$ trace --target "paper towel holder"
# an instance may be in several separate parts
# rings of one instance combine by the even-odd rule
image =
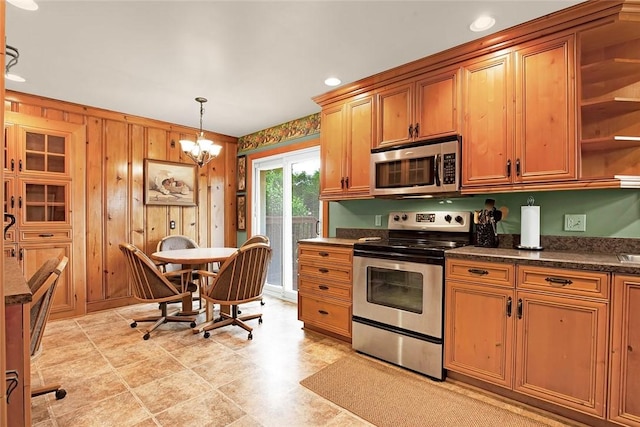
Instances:
[[[520,244],[515,246],[518,249],[535,251],[539,251],[543,250],[543,246],[527,246]],[[531,195],[527,200],[527,206],[533,206],[534,202],[534,199]]]

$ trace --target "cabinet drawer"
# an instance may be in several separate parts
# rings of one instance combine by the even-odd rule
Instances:
[[[21,230],[20,235],[21,241],[31,241],[54,240],[58,241],[63,240],[71,240],[71,230],[67,229],[67,230],[40,231],[30,230]]]
[[[483,283],[500,286],[510,287],[514,287],[514,265],[507,263],[481,262],[454,259],[446,260],[446,278],[462,280],[475,283]]]
[[[520,289],[543,290],[542,291],[572,295],[577,295],[601,298],[609,298],[609,277],[608,273],[593,272],[587,272],[578,270],[560,269],[529,266],[518,266],[518,280],[517,287]]]
[[[300,262],[298,266],[298,272],[301,277],[306,276],[309,278],[314,278],[329,281],[338,281],[351,284],[352,280],[352,265],[344,265],[320,264]]]
[[[353,252],[352,248],[327,245],[303,244],[299,244],[298,255],[300,262],[305,261],[315,261],[330,264],[338,263],[352,265],[352,256]]]
[[[319,298],[300,292],[298,300],[298,318],[302,321],[318,327],[350,338],[351,336],[351,304],[335,300],[326,300]]]
[[[319,298],[329,297],[341,299],[347,302],[351,302],[351,291],[352,287],[350,284],[340,283],[336,283],[332,281],[312,280],[302,277],[299,280],[299,291],[316,294]]]

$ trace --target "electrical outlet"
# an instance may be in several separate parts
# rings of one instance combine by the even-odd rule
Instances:
[[[586,214],[565,214],[564,219],[564,231],[575,231],[582,232],[586,231]]]
[[[381,217],[383,216],[379,215],[375,215],[375,226],[381,226]]]

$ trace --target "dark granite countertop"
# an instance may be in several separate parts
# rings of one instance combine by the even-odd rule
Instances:
[[[357,239],[343,238],[334,238],[326,237],[328,238],[321,237],[317,237],[319,238],[302,239],[297,242],[325,245],[329,245],[346,246],[352,247],[358,241]]]
[[[619,261],[615,253],[591,253],[567,251],[536,251],[500,248],[491,248],[471,246],[466,246],[445,251],[445,257],[450,258],[491,261],[502,261],[513,262],[517,264],[541,266],[619,273],[640,275],[640,263],[623,263]]]
[[[4,261],[4,283],[5,305],[24,304],[31,302],[32,298],[32,294],[29,288],[26,280],[17,261],[11,257],[7,257]]]

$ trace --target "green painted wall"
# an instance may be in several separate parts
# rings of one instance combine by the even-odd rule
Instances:
[[[331,202],[329,207],[330,219],[329,226],[330,232],[329,236],[335,236],[336,228],[387,228],[388,213],[394,211],[449,210],[482,210],[486,198],[496,199],[496,207],[507,207],[509,212],[505,220],[498,223],[498,233],[503,234],[520,234],[520,207],[526,204],[528,196],[533,196],[535,200],[534,205],[539,205],[541,214],[541,235],[562,235],[580,237],[607,237],[640,238],[640,190],[632,189],[614,189],[612,190],[587,190],[544,192],[529,192],[473,196],[442,200],[398,200],[380,199]],[[586,232],[563,232],[564,214],[586,214]],[[376,215],[382,215],[382,226],[378,227],[374,225]]]

